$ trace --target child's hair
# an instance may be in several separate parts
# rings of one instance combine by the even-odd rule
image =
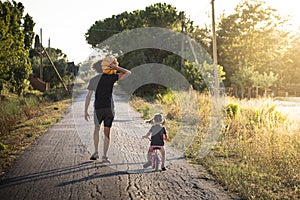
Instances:
[[[157,124],[165,125],[166,121],[164,118],[162,114],[158,113],[157,113],[150,119],[145,121],[146,123]]]

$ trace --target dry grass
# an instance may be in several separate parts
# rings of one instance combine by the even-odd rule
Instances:
[[[3,174],[5,171],[12,163],[20,153],[33,143],[34,143],[37,137],[44,133],[46,129],[47,129],[60,119],[63,115],[66,109],[70,104],[70,99],[53,102],[41,102],[43,103],[35,102],[29,106],[22,107],[17,106],[18,110],[20,108],[22,113],[7,114],[5,121],[2,120],[1,123],[5,124],[8,129],[1,128],[2,131],[0,135],[0,174]],[[16,110],[10,104],[6,105],[6,109],[10,111]]]
[[[130,103],[137,108],[147,106],[147,111],[151,112],[153,105],[163,107],[163,112],[168,118],[167,128],[171,134],[172,138],[176,138],[179,133],[180,136],[181,122],[183,117],[193,121],[193,118],[200,122],[195,133],[195,124],[191,123],[183,130],[190,130],[194,135],[190,145],[185,147],[185,154],[195,162],[203,164],[217,179],[224,187],[233,192],[237,192],[242,199],[300,199],[300,127],[294,124],[289,120],[287,116],[277,110],[274,102],[270,99],[240,100],[232,98],[228,98],[227,105],[224,109],[226,113],[225,121],[221,136],[217,144],[208,156],[201,158],[198,157],[198,152],[201,147],[203,138],[208,129],[211,113],[211,107],[210,98],[205,95],[197,94],[198,108],[197,106],[192,109],[188,106],[183,109],[178,109],[180,98],[187,98],[182,94],[171,94],[167,97],[161,97],[160,101],[152,103],[143,103],[142,99],[139,99],[137,105],[134,100]]]

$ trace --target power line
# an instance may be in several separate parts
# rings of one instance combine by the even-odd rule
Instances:
[[[114,32],[119,33],[117,32],[121,32],[123,31],[116,30],[102,29],[95,28],[91,30],[96,31],[94,30],[98,31],[109,32]]]

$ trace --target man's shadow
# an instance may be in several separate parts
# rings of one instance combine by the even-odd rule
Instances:
[[[117,166],[126,165],[141,165],[145,162],[135,163],[114,163],[112,164],[108,163],[104,163],[97,161],[88,161],[81,163],[75,165],[59,168],[25,175],[9,178],[2,177],[0,183],[0,189],[1,189],[13,186],[27,183],[45,179],[49,179],[63,176],[71,174],[78,173],[85,171],[97,170],[98,169],[106,168],[104,173],[95,173],[79,179],[73,180],[68,181],[60,183],[56,186],[61,187],[72,184],[90,180],[95,179],[130,174],[153,173],[153,169],[142,169],[144,168],[129,170],[119,170],[113,169]]]

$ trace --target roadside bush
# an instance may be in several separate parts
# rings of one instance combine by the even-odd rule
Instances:
[[[56,88],[45,92],[45,93],[42,95],[46,98],[53,101],[58,101],[70,98],[71,96],[71,92],[69,91],[67,91],[63,88]]]
[[[0,102],[0,114],[1,112],[0,121],[1,126],[0,129],[0,135],[5,134],[13,129],[16,125],[23,117],[27,117],[27,118],[31,117],[34,113],[39,103],[39,98],[35,96],[25,97],[13,96],[8,97],[10,98],[6,98]]]

